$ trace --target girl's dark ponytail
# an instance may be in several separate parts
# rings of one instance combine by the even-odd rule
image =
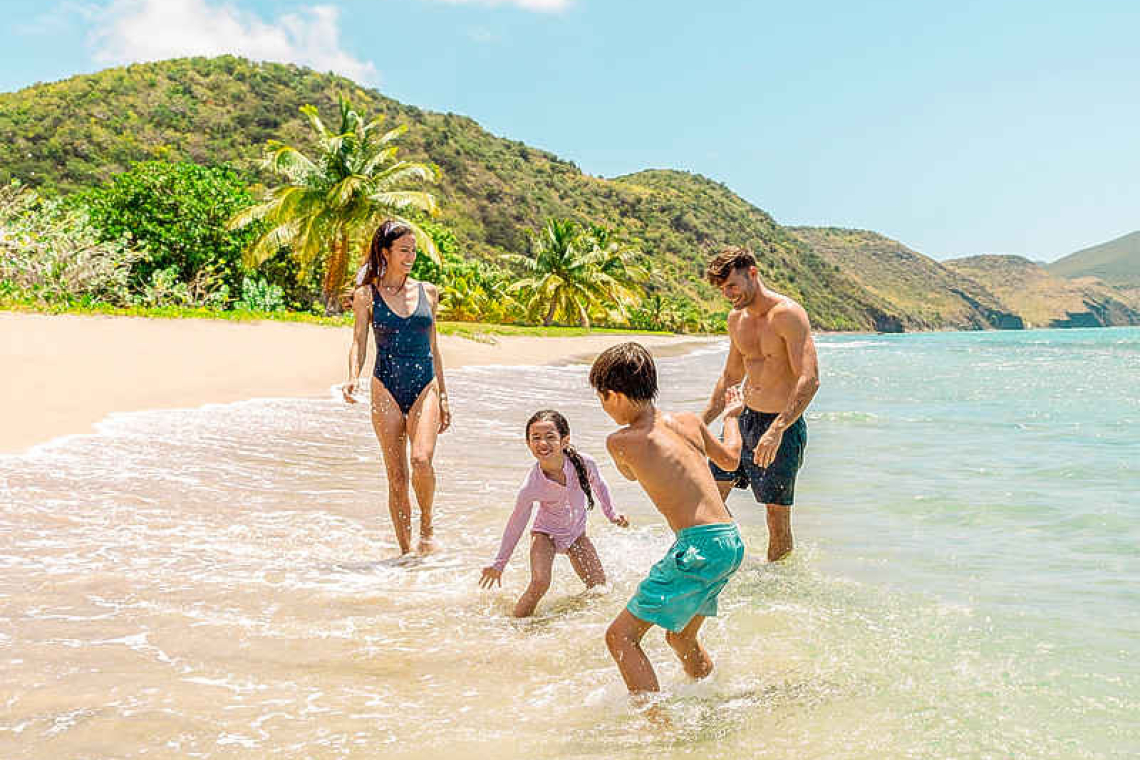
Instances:
[[[573,465],[577,475],[579,483],[588,500],[588,510],[594,508],[594,500],[585,465],[581,457],[575,449],[571,445],[567,445],[564,449],[564,453],[570,460]]]
[[[564,449],[564,453],[570,460],[576,472],[580,486],[588,501],[588,509],[592,509],[594,505],[594,499],[585,465],[579,453],[572,446],[568,445]],[[528,438],[531,426],[535,423],[540,421],[549,422],[555,425],[560,437],[564,438],[570,434],[570,429],[566,418],[560,413],[554,410],[539,410],[526,422],[525,433]]]

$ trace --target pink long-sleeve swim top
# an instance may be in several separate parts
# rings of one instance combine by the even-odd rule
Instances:
[[[531,531],[550,535],[558,552],[563,552],[585,532],[587,520],[587,498],[579,483],[578,476],[569,457],[565,457],[563,471],[566,481],[565,487],[547,477],[537,462],[529,472],[518,493],[514,509],[505,529],[499,551],[491,567],[501,572],[509,560],[529,520],[536,502],[539,508]],[[611,522],[616,518],[609,489],[593,458],[578,452],[584,464],[595,502]]]

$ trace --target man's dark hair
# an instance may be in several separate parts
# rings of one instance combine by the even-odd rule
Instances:
[[[709,282],[715,286],[719,286],[735,271],[748,268],[756,265],[756,259],[753,253],[749,248],[741,246],[728,246],[723,249],[710,260],[706,267],[705,274]]]
[[[589,380],[593,388],[600,392],[612,391],[621,393],[634,401],[652,401],[658,393],[657,376],[654,360],[648,350],[634,341],[612,346],[596,358],[590,371]]]

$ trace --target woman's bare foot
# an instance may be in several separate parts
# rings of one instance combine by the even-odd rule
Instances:
[[[422,556],[433,553],[437,549],[433,536],[421,534],[417,548],[416,553]]]

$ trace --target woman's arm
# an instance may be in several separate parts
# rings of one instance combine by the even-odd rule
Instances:
[[[367,351],[366,344],[371,317],[372,302],[369,287],[363,286],[355,289],[352,302],[354,317],[353,337],[348,357],[348,376],[347,381],[342,387],[342,395],[347,403],[357,403],[353,395],[359,383],[359,378],[365,359]]]
[[[433,318],[430,330],[430,341],[433,360],[434,372],[437,384],[440,407],[440,423],[439,432],[441,433],[448,429],[451,423],[451,415],[443,370],[442,357],[438,347],[436,324],[438,318],[439,292],[437,287],[430,283],[425,283],[431,302]]]

